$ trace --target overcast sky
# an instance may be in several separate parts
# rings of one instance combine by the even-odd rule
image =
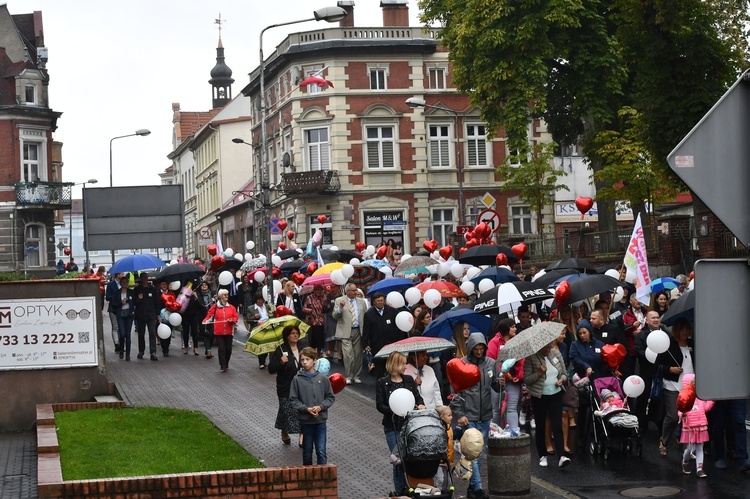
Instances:
[[[103,186],[109,186],[109,142],[113,137],[129,134],[142,127],[151,130],[151,136],[123,138],[113,141],[113,174],[115,186],[159,184],[158,174],[171,165],[166,156],[172,151],[172,102],[179,102],[183,111],[208,111],[212,106],[209,74],[215,63],[218,30],[214,21],[220,16],[225,22],[221,32],[227,65],[233,70],[233,95],[237,96],[249,80],[248,75],[258,64],[258,34],[265,26],[311,17],[314,9],[336,5],[336,0],[279,0],[268,2],[261,0],[131,0],[127,2],[92,0],[7,0],[6,4],[11,15],[42,11],[45,41],[49,51],[50,108],[62,113],[54,138],[63,143],[64,181],[81,182],[94,178]],[[383,26],[379,0],[356,0],[354,12],[356,26]],[[288,33],[315,29],[327,23],[309,23],[269,29],[264,36],[264,51],[267,57]],[[417,0],[409,0],[411,26],[419,26]],[[76,187],[75,197],[80,197],[80,187]]]

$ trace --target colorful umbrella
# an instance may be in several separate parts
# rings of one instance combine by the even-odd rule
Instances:
[[[313,276],[316,275],[326,274],[329,275],[334,270],[338,270],[342,268],[345,264],[340,262],[333,262],[324,265],[318,268],[313,274]]]
[[[354,274],[349,278],[348,282],[353,283],[360,287],[379,281],[385,277],[385,275],[377,269],[371,266],[363,265],[354,265]]]
[[[386,345],[377,352],[374,358],[387,358],[393,352],[398,352],[406,354],[413,352],[425,351],[429,354],[436,353],[455,348],[454,344],[447,340],[442,338],[419,336],[414,336]]]
[[[244,350],[255,355],[260,355],[273,352],[278,346],[282,344],[282,332],[285,327],[289,325],[297,327],[300,332],[300,337],[304,337],[310,326],[295,316],[290,315],[279,317],[275,317],[268,320],[251,330],[247,341]]]
[[[658,293],[665,290],[669,290],[677,288],[681,283],[677,280],[670,277],[661,277],[663,278],[658,278],[651,281],[651,293]]]
[[[316,285],[321,285],[325,286],[334,284],[331,278],[330,273],[321,274],[317,274],[317,270],[313,275],[308,277],[304,280],[302,284],[303,288],[311,288]]]
[[[360,263],[363,265],[365,265],[373,267],[378,269],[388,265],[386,261],[378,259],[372,259],[370,260],[366,260]]]
[[[501,349],[498,356],[498,361],[505,360],[510,358],[521,359],[535,354],[558,337],[565,327],[565,324],[554,322],[541,322],[526,329],[509,340]]]
[[[461,288],[455,284],[445,281],[428,281],[418,284],[416,287],[424,294],[427,290],[434,289],[438,290],[443,298],[454,298],[466,295]]]
[[[489,316],[478,313],[470,309],[462,308],[454,308],[442,314],[436,319],[430,322],[422,336],[431,337],[437,337],[447,339],[452,338],[455,325],[462,322],[468,323],[479,331],[486,335],[491,327],[493,321]]]
[[[117,274],[127,272],[133,272],[142,270],[159,268],[165,266],[165,264],[161,259],[149,254],[134,254],[125,257],[117,261],[109,270],[109,274]]]
[[[392,274],[397,275],[405,275],[425,273],[430,273],[427,267],[438,264],[439,262],[432,258],[424,256],[412,256],[398,265]]]

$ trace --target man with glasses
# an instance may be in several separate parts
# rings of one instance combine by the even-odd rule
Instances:
[[[367,306],[365,300],[357,297],[357,286],[349,282],[345,289],[346,296],[337,299],[332,313],[333,319],[337,321],[335,339],[342,341],[342,347],[345,376],[348,384],[355,383],[362,383],[359,377],[362,367],[362,338],[361,331],[364,321],[364,316]]]

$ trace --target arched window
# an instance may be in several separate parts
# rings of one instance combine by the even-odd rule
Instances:
[[[40,267],[46,265],[46,258],[43,256],[46,255],[45,242],[45,228],[43,224],[27,224],[24,231],[25,237],[24,246],[26,267]]]

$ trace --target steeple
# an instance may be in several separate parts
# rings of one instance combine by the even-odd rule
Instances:
[[[212,100],[214,109],[220,108],[224,106],[232,99],[231,86],[234,81],[232,78],[232,70],[225,64],[224,49],[221,38],[221,24],[226,21],[222,20],[219,14],[219,18],[215,20],[215,24],[219,24],[219,39],[217,49],[216,64],[210,72],[211,78],[209,82],[212,86],[213,99]]]

